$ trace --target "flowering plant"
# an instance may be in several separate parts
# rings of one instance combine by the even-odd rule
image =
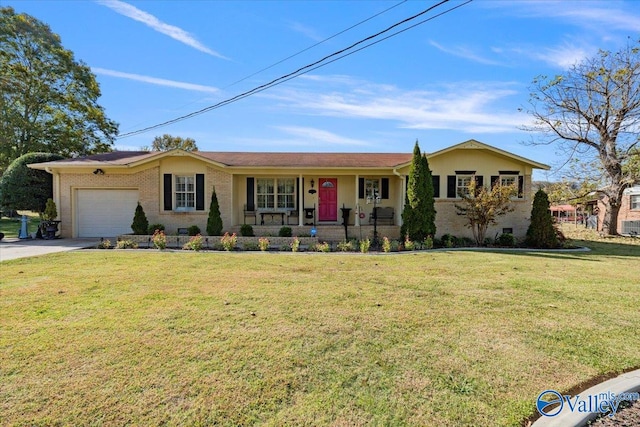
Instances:
[[[199,234],[195,234],[197,235],[191,237],[189,241],[183,245],[183,250],[191,250],[198,251],[202,250],[203,246],[203,239],[201,235]]]
[[[390,252],[392,248],[391,242],[388,237],[384,236],[383,239],[382,248],[384,252]]]
[[[259,247],[261,251],[267,251],[270,243],[268,238],[264,237],[260,237],[259,240]]]
[[[408,251],[411,251],[415,249],[415,244],[414,242],[410,240],[409,236],[407,235],[405,238],[404,245],[404,249]]]
[[[297,252],[299,249],[300,242],[298,238],[299,237],[293,237],[293,239],[290,244],[292,252]]]
[[[155,230],[154,235],[153,233],[152,239],[153,243],[156,248],[161,250],[166,248],[167,244],[167,239],[165,234],[164,231],[160,230]]]
[[[236,233],[231,234],[230,236],[228,232],[225,232],[224,236],[221,237],[221,243],[225,251],[232,251],[235,247],[237,243],[237,237]]]
[[[368,239],[361,240],[359,244],[360,250],[360,252],[365,253],[369,252],[370,247],[371,243],[369,239],[367,238]]]

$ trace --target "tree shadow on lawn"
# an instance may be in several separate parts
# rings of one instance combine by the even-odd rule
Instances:
[[[595,259],[598,257],[605,256],[623,259],[640,257],[640,245],[632,244],[624,244],[609,242],[599,242],[580,240],[572,240],[573,245],[577,247],[585,247],[590,249],[589,251],[579,250],[529,250],[525,249],[517,250],[504,250],[498,249],[492,250],[490,249],[486,252],[503,253],[508,253],[513,255],[538,257],[547,259],[551,258],[556,259],[569,259],[602,262],[602,259]]]

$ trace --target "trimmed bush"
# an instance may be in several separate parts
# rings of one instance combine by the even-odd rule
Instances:
[[[292,237],[292,231],[291,227],[284,226],[280,228],[279,233],[279,237]]]
[[[200,234],[201,232],[200,228],[196,225],[190,225],[192,226],[188,227],[187,232],[189,236],[196,236]]]
[[[243,224],[240,228],[240,235],[246,237],[251,237],[255,236],[253,228],[250,224]]]
[[[208,217],[206,230],[208,235],[213,236],[217,236],[222,234],[223,224],[220,212],[219,205],[215,189],[214,187],[212,194]]]
[[[6,213],[10,209],[28,210],[38,212],[43,212],[48,198],[53,197],[53,176],[49,173],[43,170],[30,169],[27,165],[29,164],[53,161],[65,158],[59,154],[43,153],[28,153],[14,160],[8,167],[0,177],[0,205]],[[3,144],[11,145],[9,141],[2,141]]]
[[[499,235],[497,239],[495,240],[495,244],[499,246],[512,247],[516,246],[516,240],[512,233],[504,233],[500,235]]]
[[[531,214],[531,222],[527,230],[525,242],[527,246],[537,248],[555,248],[560,245],[558,240],[557,233],[554,227],[553,220],[549,208],[550,205],[548,195],[541,189],[535,193]]]
[[[139,235],[144,235],[148,233],[149,224],[145,213],[140,203],[138,202],[131,227],[134,234]]]
[[[135,242],[131,240],[125,239],[126,240],[121,240],[117,241],[116,248],[117,249],[137,249],[139,245]]]

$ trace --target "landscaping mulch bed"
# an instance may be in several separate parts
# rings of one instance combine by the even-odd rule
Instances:
[[[640,400],[628,403],[622,403],[628,405],[623,408],[620,408],[614,417],[602,416],[588,424],[589,427],[610,427],[614,426],[619,427],[635,427],[640,426]]]

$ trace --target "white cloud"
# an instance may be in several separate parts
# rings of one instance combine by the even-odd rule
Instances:
[[[513,132],[523,124],[523,117],[507,99],[517,94],[513,83],[505,82],[480,83],[468,82],[459,82],[451,85],[433,87],[428,90],[404,90],[384,84],[381,91],[374,90],[375,84],[368,83],[368,90],[364,91],[358,86],[348,86],[332,90],[325,86],[319,91],[306,91],[298,89],[283,91],[265,96],[281,101],[282,108],[292,109],[299,114],[327,116],[346,119],[353,118],[397,121],[398,128],[413,129],[436,129],[460,131],[470,133],[494,133]],[[499,107],[503,102],[507,102],[508,107]]]
[[[314,29],[297,22],[292,22],[289,26],[293,31],[297,32],[314,41],[319,42],[323,40],[323,37],[318,34]]]
[[[102,68],[92,67],[92,71],[97,74],[138,81],[150,84],[171,87],[187,90],[210,93],[216,93],[220,90],[214,87],[176,81],[163,79],[147,76],[116,71]]]
[[[549,48],[545,48],[538,52],[534,52],[530,55],[535,58],[543,61],[553,66],[559,67],[563,69],[567,69],[576,64],[591,56],[593,52],[593,49],[568,44],[564,44],[559,46]]]
[[[466,59],[471,61],[480,63],[488,65],[503,65],[497,61],[496,61],[483,57],[472,51],[466,47],[459,46],[452,48],[447,48],[438,43],[434,41],[430,40],[429,43],[432,46],[443,52]]]
[[[336,145],[359,145],[357,146],[369,145],[368,142],[341,136],[331,132],[316,128],[295,126],[274,126],[274,128],[293,136],[297,137],[314,145],[318,143]]]
[[[107,7],[122,15],[144,24],[156,31],[166,35],[178,41],[207,54],[223,59],[229,59],[219,53],[209,48],[200,42],[193,36],[186,31],[180,28],[163,22],[154,16],[120,0],[97,0],[98,3]]]
[[[625,5],[633,4],[636,2],[596,1],[569,2],[562,0],[553,1],[545,0],[537,0],[535,1],[528,1],[510,2],[509,6],[522,10],[523,15],[544,18],[560,18],[565,22],[569,21],[573,25],[590,29],[596,28],[607,31],[616,30],[636,33],[640,27],[640,14],[637,9],[633,10],[624,10]]]

